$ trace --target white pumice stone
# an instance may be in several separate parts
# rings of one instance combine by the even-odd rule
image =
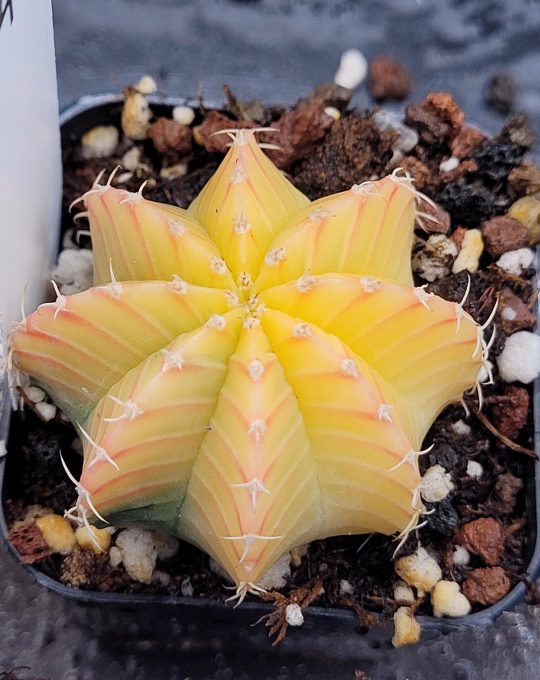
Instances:
[[[420,639],[421,629],[412,612],[411,608],[403,606],[398,608],[394,614],[394,633],[392,639],[392,644],[396,649],[406,645],[416,644]]]
[[[540,336],[532,332],[526,331],[519,331],[507,338],[503,351],[496,359],[500,375],[503,380],[508,383],[518,381],[524,384],[530,384],[540,373]]]
[[[111,125],[102,125],[93,128],[84,134],[81,139],[82,153],[83,157],[88,159],[95,158],[105,158],[111,156],[114,152],[119,140],[119,133],[116,127]]]
[[[470,560],[470,554],[467,549],[462,546],[458,545],[454,548],[452,557],[452,561],[455,566],[465,566],[469,564]]]
[[[420,545],[415,552],[396,561],[395,569],[398,575],[408,584],[416,588],[418,595],[421,596],[426,592],[430,591],[435,584],[442,578],[442,571],[435,559]]]
[[[354,594],[354,588],[351,583],[347,580],[345,579],[341,579],[340,581],[339,592],[342,597],[344,597],[349,596]]]
[[[461,436],[466,436],[470,434],[472,430],[470,426],[461,419],[453,423],[451,426],[455,433]]]
[[[522,274],[524,270],[532,266],[535,259],[535,254],[533,250],[529,248],[523,248],[506,252],[497,260],[496,265],[508,273],[518,276]]]
[[[444,499],[454,487],[454,485],[451,479],[451,474],[447,472],[442,466],[437,464],[431,467],[427,470],[422,478],[420,489],[422,498],[428,502],[438,502]]]
[[[299,605],[295,603],[291,603],[286,606],[285,615],[285,619],[287,623],[291,626],[299,626],[303,625],[304,621],[302,610]]]
[[[478,462],[473,460],[469,460],[467,464],[466,473],[469,476],[478,479],[482,477],[484,471],[483,466]]]
[[[134,140],[142,140],[147,138],[148,128],[152,113],[145,96],[135,89],[129,91],[124,102],[121,119],[122,130],[125,136]]]
[[[144,529],[136,528],[129,528],[121,531],[116,539],[116,545],[122,553],[122,561],[127,572],[130,577],[135,580],[144,583],[150,583],[157,559],[158,553],[153,539],[152,532]]]
[[[45,398],[45,392],[40,388],[36,386],[29,386],[24,389],[25,396],[32,402],[36,404],[42,402]]]
[[[57,407],[52,404],[44,402],[39,403],[35,404],[35,409],[39,416],[46,422],[52,420],[56,415],[57,411]]]
[[[187,106],[175,106],[172,111],[172,119],[181,124],[189,126],[193,121],[195,117],[195,111],[191,107]]]
[[[93,266],[92,251],[85,249],[70,249],[62,250],[59,256],[57,264],[51,275],[54,281],[59,284],[60,292],[64,295],[70,295],[84,291],[92,286],[93,278]]]
[[[399,581],[395,584],[393,593],[394,595],[394,599],[397,601],[407,602],[411,604],[415,602],[415,596],[413,591],[411,587],[402,581]]]
[[[140,164],[141,154],[141,148],[137,146],[133,146],[125,152],[121,159],[121,164],[124,169],[131,172],[135,172],[138,168]]]
[[[156,82],[152,76],[148,75],[143,75],[140,79],[136,85],[136,89],[142,94],[147,95],[156,92],[157,88]]]
[[[368,70],[368,63],[364,55],[358,49],[349,49],[342,54],[339,67],[334,78],[334,82],[338,85],[352,90],[359,86],[366,78]]]
[[[450,617],[458,617],[465,616],[471,611],[471,605],[466,597],[462,594],[458,583],[452,581],[440,580],[434,587],[431,594],[431,598],[434,615],[437,617],[449,616]]]
[[[341,116],[341,112],[337,108],[332,106],[329,106],[324,109],[325,114],[331,117],[335,120],[339,120]]]
[[[481,366],[477,375],[477,381],[482,384],[488,381],[490,373],[489,373],[493,368],[493,363],[487,359],[484,364]]]
[[[477,272],[480,258],[484,248],[484,243],[480,229],[468,229],[464,236],[462,246],[454,263],[451,271],[456,274],[462,271],[466,270],[472,273]]]
[[[182,580],[182,581],[180,585],[182,596],[187,597],[192,597],[194,593],[194,589],[190,579],[191,578],[187,577]]]
[[[261,578],[257,581],[257,585],[266,590],[276,590],[285,586],[291,573],[291,568],[290,564],[291,560],[291,554],[287,552],[279,558]]]
[[[118,567],[122,562],[122,552],[117,546],[112,546],[109,551],[109,561],[113,567]]]
[[[451,157],[446,160],[440,163],[439,168],[440,172],[449,172],[453,170],[458,167],[460,160],[456,157]]]

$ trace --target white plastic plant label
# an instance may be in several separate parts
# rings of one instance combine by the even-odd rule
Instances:
[[[61,164],[57,90],[51,3],[47,0],[0,0],[0,80],[2,87],[0,98],[0,316],[4,339],[11,322],[20,320],[23,294],[27,311],[32,311],[50,291],[49,274],[57,250],[61,192]]]

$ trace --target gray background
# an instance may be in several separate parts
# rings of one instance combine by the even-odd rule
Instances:
[[[84,94],[118,90],[147,73],[155,77],[163,94],[182,96],[203,95],[207,101],[222,101],[222,82],[227,82],[240,97],[292,102],[316,84],[332,79],[342,50],[356,46],[369,58],[384,52],[400,59],[412,72],[415,84],[411,99],[420,99],[428,90],[451,90],[472,121],[493,132],[503,120],[483,105],[483,88],[489,76],[502,67],[514,73],[520,89],[518,108],[527,112],[540,132],[540,5],[532,0],[384,0],[349,2],[262,0],[258,2],[223,0],[54,0],[60,102],[63,107]],[[211,621],[194,624],[182,619],[181,612],[113,612],[108,608],[84,609],[42,589],[0,547],[0,671],[26,664],[33,670],[25,676],[49,677],[53,680],[139,680],[229,678],[353,678],[354,668],[361,668],[374,680],[472,680],[535,679],[540,677],[540,609],[521,604],[516,612],[505,614],[491,628],[473,634],[468,631],[432,635],[418,647],[404,650],[376,649],[378,642],[364,643],[360,636],[319,641],[317,649],[299,629],[279,648],[270,650],[263,629],[244,628],[241,636],[231,643]],[[370,104],[364,87],[354,97],[359,106]]]

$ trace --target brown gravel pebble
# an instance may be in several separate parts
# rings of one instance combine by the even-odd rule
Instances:
[[[411,77],[407,69],[395,60],[387,56],[382,55],[374,58],[369,65],[369,85],[371,93],[374,99],[378,101],[390,99],[401,101],[409,95],[412,85]]]
[[[486,135],[481,131],[476,128],[469,126],[463,126],[452,140],[450,144],[450,148],[452,155],[458,158],[464,158],[468,156],[486,140]]]
[[[243,120],[233,120],[217,111],[211,110],[206,116],[202,124],[193,129],[193,136],[196,142],[204,147],[208,152],[212,153],[216,152],[221,153],[226,153],[231,139],[225,134],[214,135],[220,130],[231,129],[237,130],[244,128],[251,128],[258,127],[254,122]]]
[[[451,138],[457,135],[464,123],[465,115],[449,93],[442,92],[438,93],[430,93],[422,102],[410,104],[406,109],[404,123],[417,130],[422,140],[427,144],[437,146]]]
[[[380,131],[369,115],[350,114],[344,116],[335,122],[320,144],[295,166],[292,171],[294,181],[297,187],[313,200],[326,195],[346,190],[354,184],[367,180],[374,174],[383,173],[385,167],[392,155],[392,146],[397,136],[391,131]]]
[[[493,423],[498,430],[504,435],[513,440],[516,439],[520,432],[527,423],[529,404],[529,394],[526,388],[516,386],[508,386],[503,395],[492,395],[486,399],[486,403],[490,404]]]
[[[486,606],[497,602],[508,593],[511,584],[504,570],[500,567],[490,567],[488,568],[478,568],[472,571],[467,579],[462,585],[462,592],[469,601]]]
[[[162,117],[150,126],[148,134],[152,141],[155,148],[162,154],[170,154],[171,152],[181,157],[189,155],[192,148],[192,137],[191,128],[176,121]]]
[[[493,566],[498,564],[504,549],[504,531],[501,523],[491,517],[474,520],[462,526],[459,533],[459,539],[461,544],[471,552],[479,556],[488,566]]]
[[[433,216],[434,220],[423,217],[417,218],[415,225],[415,229],[419,229],[428,233],[435,233],[448,234],[451,226],[451,218],[448,212],[438,206],[436,208],[426,201],[419,201],[418,210],[423,213]]]
[[[60,577],[62,582],[74,587],[83,587],[107,592],[121,588],[126,588],[130,582],[129,575],[123,570],[111,566],[108,553],[97,555],[91,551],[76,548],[63,560]]]
[[[507,287],[502,289],[499,298],[499,304],[497,312],[498,319],[506,335],[509,335],[520,330],[525,330],[534,328],[536,321],[536,317],[527,307],[524,302]]]
[[[531,162],[525,161],[522,165],[515,168],[511,171],[508,177],[508,182],[513,189],[520,194],[532,194],[540,192],[540,169]]]
[[[282,147],[278,150],[268,150],[268,155],[277,166],[282,169],[288,168],[294,161],[305,156],[324,135],[334,122],[334,118],[325,112],[325,102],[307,101],[298,104],[293,110],[282,115],[272,126],[280,131],[276,133],[264,133],[261,137],[264,141]]]
[[[462,244],[465,236],[468,230],[464,227],[459,226],[455,229],[450,238],[452,239],[458,248],[458,250],[461,249]]]
[[[47,545],[40,530],[35,522],[29,522],[22,525],[16,526],[9,531],[8,540],[17,551],[23,564],[32,564],[45,558],[52,554],[52,552]]]
[[[522,480],[510,473],[505,473],[499,476],[494,489],[494,495],[497,497],[499,505],[498,506],[501,511],[508,514],[514,510],[518,493],[523,489],[524,485]]]
[[[344,87],[332,82],[332,83],[321,84],[312,91],[304,101],[322,102],[327,106],[333,106],[341,110],[346,108],[352,96],[353,91],[351,89]]]
[[[423,190],[432,184],[432,172],[427,166],[414,156],[406,156],[399,162],[399,166],[413,177],[415,181],[415,187],[420,190]]]
[[[522,224],[513,218],[506,216],[497,216],[483,223],[481,229],[487,251],[496,259],[506,252],[528,246],[529,242],[529,236],[527,228]]]
[[[497,137],[498,141],[509,142],[529,149],[535,144],[535,134],[531,123],[527,115],[523,113],[514,113],[505,124]]]

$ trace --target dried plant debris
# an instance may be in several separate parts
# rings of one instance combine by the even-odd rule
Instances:
[[[293,108],[242,101],[227,87],[224,110],[154,111],[140,87],[127,90],[121,125],[74,141],[64,149],[63,243],[70,249],[91,247],[82,213],[74,225],[67,207],[89,187],[103,168],[108,174],[121,164],[111,183],[134,192],[146,180],[145,197],[187,207],[214,172],[231,141],[223,129],[270,128],[256,134],[266,150],[301,191],[315,199],[385,175],[402,166],[430,200],[418,212],[413,256],[416,284],[461,306],[486,328],[489,357],[479,378],[479,395],[467,396],[465,406],[451,405],[436,420],[425,442],[434,448],[418,459],[422,473],[434,468],[446,485],[443,498],[426,501],[425,523],[400,547],[396,560],[423,551],[435,564],[438,612],[445,615],[491,606],[523,579],[532,540],[527,520],[526,481],[533,473],[533,431],[531,415],[531,384],[508,350],[508,340],[517,336],[516,347],[535,326],[536,295],[533,246],[540,240],[540,171],[526,155],[535,140],[530,124],[523,114],[515,114],[494,139],[466,123],[464,111],[449,93],[437,92],[407,106],[403,121],[381,108],[367,113],[347,109],[353,89],[333,82],[302,96]],[[9,456],[6,494],[12,542],[25,560],[68,585],[107,591],[165,593],[224,600],[228,595],[204,553],[184,542],[169,558],[156,556],[146,583],[132,578],[123,563],[117,532],[103,540],[104,552],[78,541],[67,554],[52,553],[28,508],[37,505],[58,516],[76,500],[58,457],[60,448],[74,474],[81,470],[76,434],[58,414],[47,423],[40,420],[27,396],[27,409],[14,418],[8,448],[18,455]],[[259,595],[275,607],[265,620],[275,644],[283,639],[289,627],[302,624],[304,608],[316,600],[319,606],[353,608],[365,626],[372,625],[374,612],[389,620],[397,613],[409,632],[398,643],[417,637],[414,615],[434,613],[430,599],[431,581],[424,597],[405,602],[394,598],[396,544],[390,538],[375,534],[365,537],[343,536],[317,541],[293,553],[283,588]],[[379,87],[377,97],[405,96],[410,83],[395,66],[381,60],[371,64],[371,88]],[[499,110],[512,108],[515,96],[510,84],[500,77],[491,87],[490,102]],[[163,174],[162,170],[183,162],[182,173]],[[527,382],[502,379],[510,361],[510,376],[522,376]]]

